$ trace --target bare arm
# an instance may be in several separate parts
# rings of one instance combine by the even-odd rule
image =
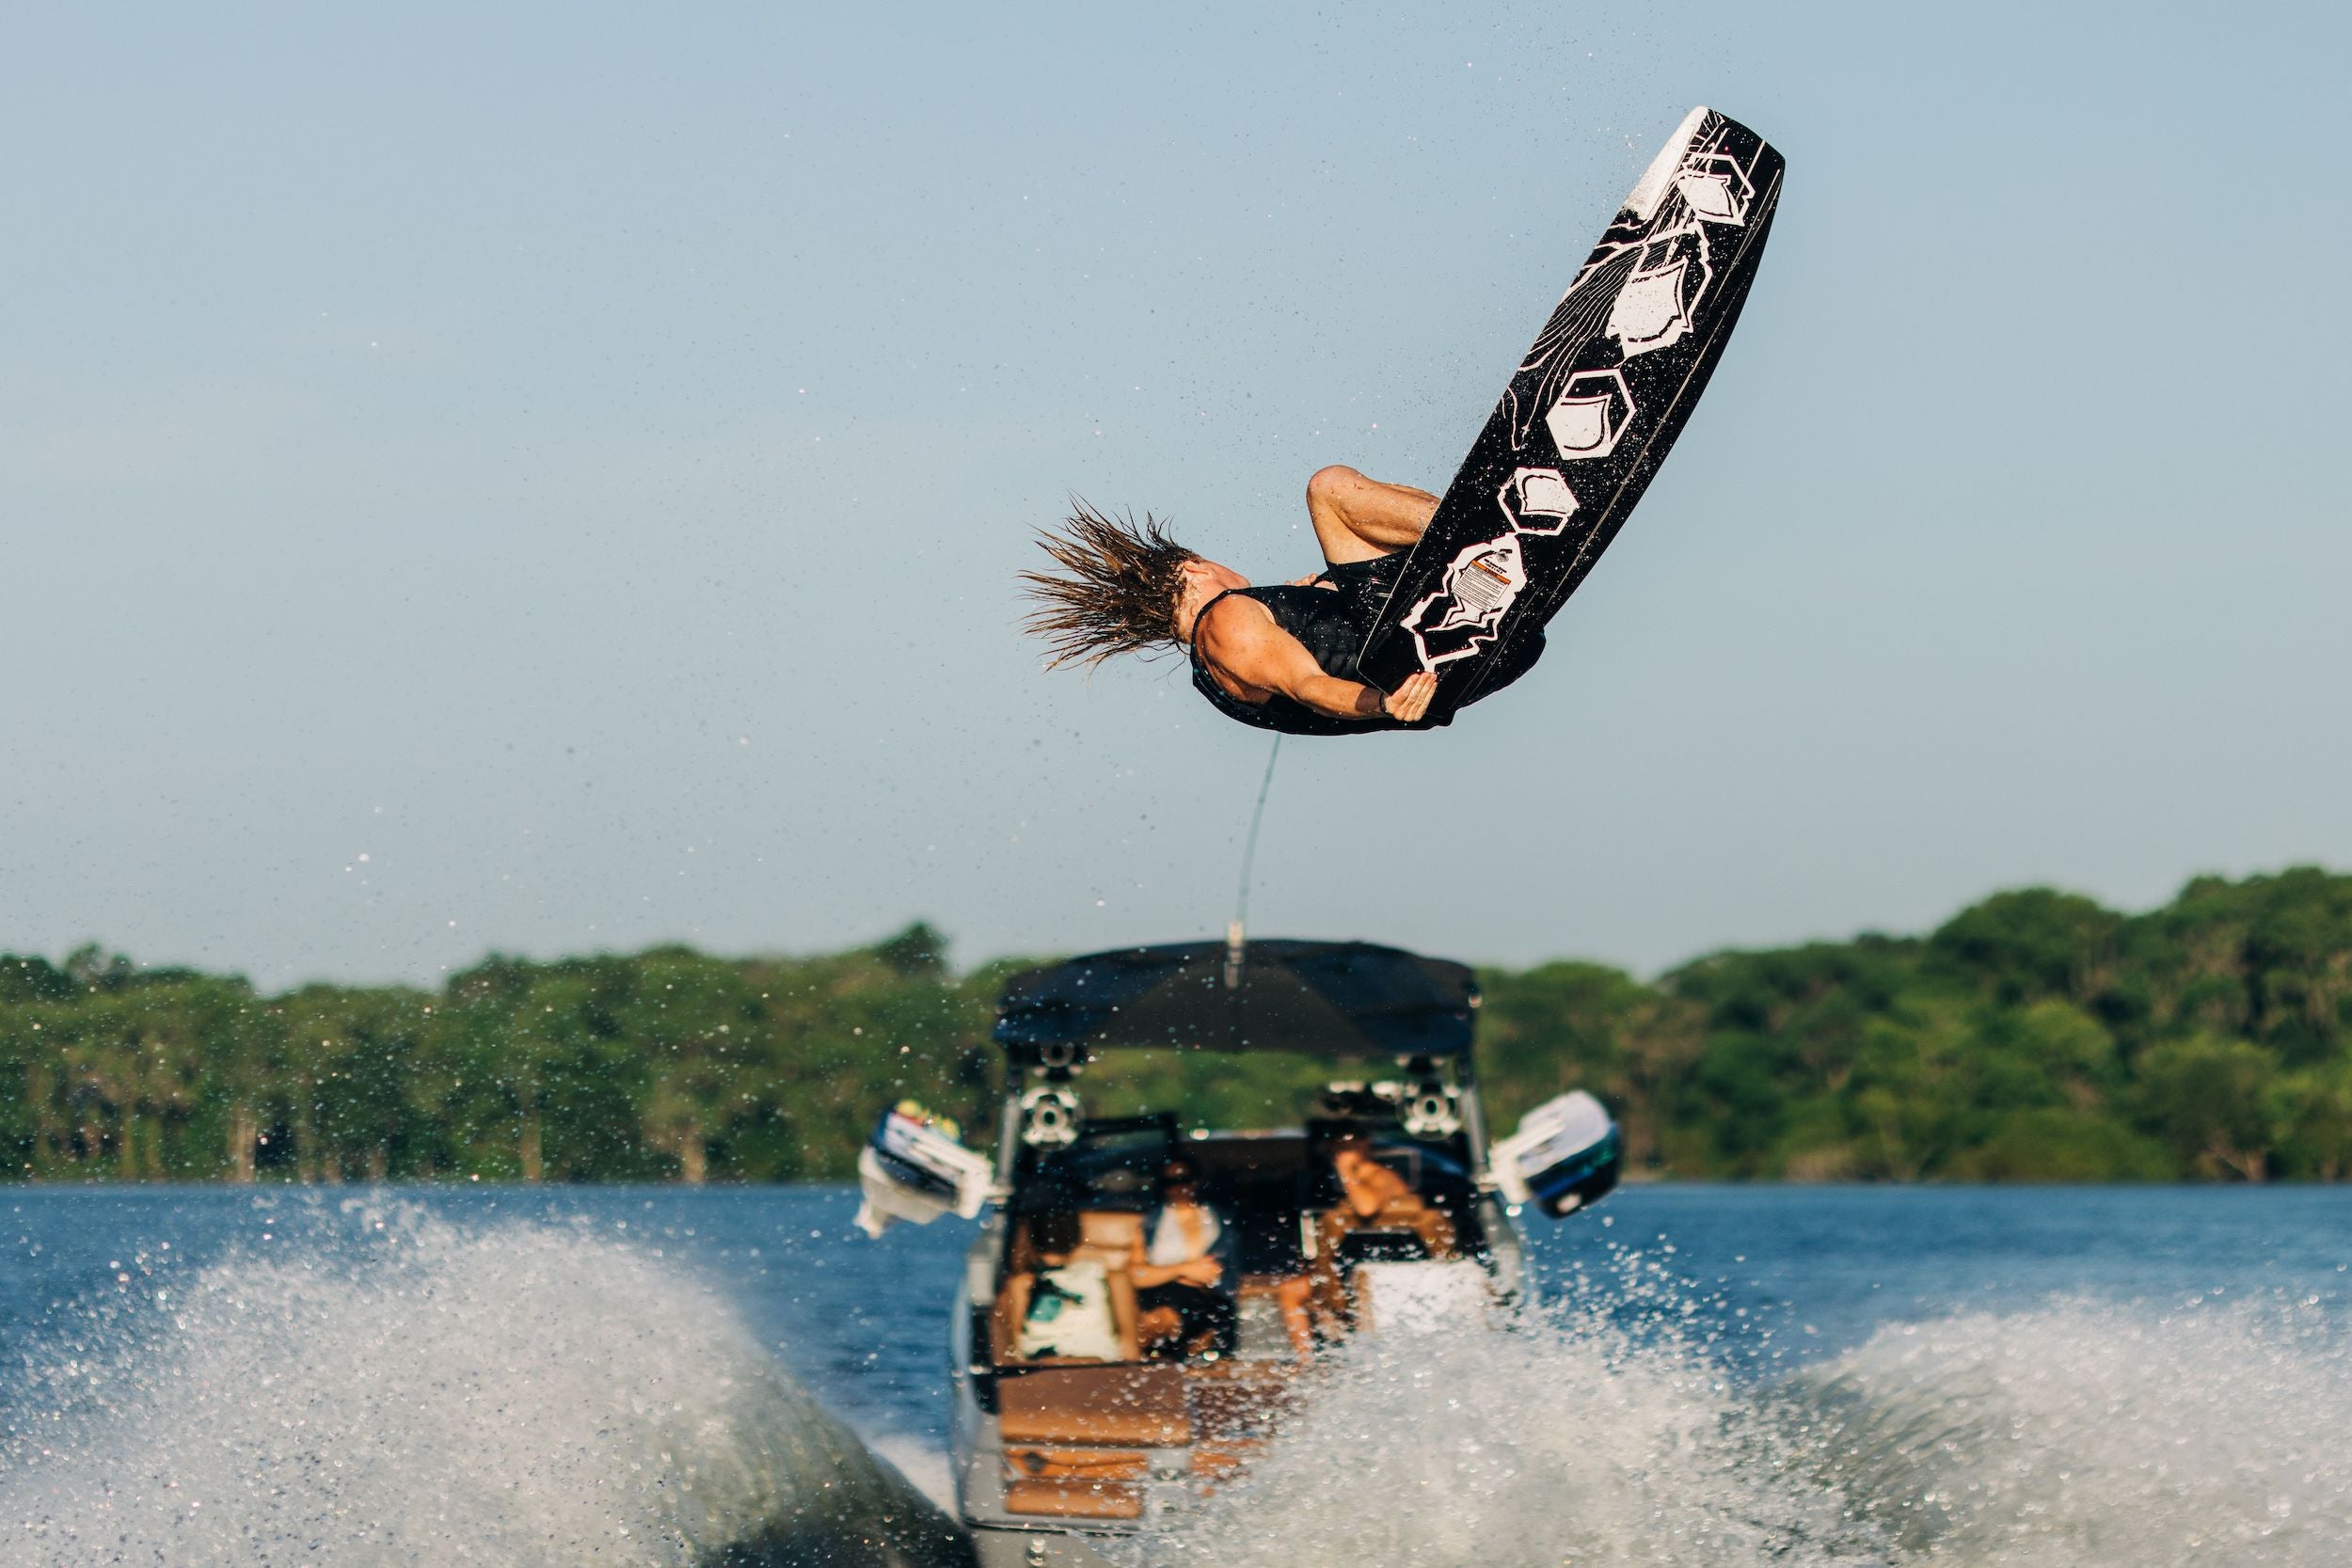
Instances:
[[[1149,1289],[1173,1281],[1203,1287],[1214,1286],[1221,1276],[1222,1267],[1214,1258],[1197,1257],[1173,1265],[1158,1265],[1144,1261],[1136,1262],[1126,1271],[1136,1289]]]
[[[1136,1289],[1150,1289],[1174,1281],[1203,1287],[1214,1287],[1221,1276],[1223,1266],[1211,1257],[1199,1253],[1177,1264],[1160,1265],[1150,1262],[1142,1231],[1138,1229],[1132,1243],[1126,1273]]]
[[[1178,1277],[1182,1271],[1181,1266],[1153,1264],[1149,1261],[1143,1236],[1139,1227],[1132,1242],[1125,1273],[1136,1289],[1149,1289],[1164,1284]]]
[[[1263,606],[1247,599],[1226,599],[1197,624],[1193,633],[1204,659],[1248,687],[1282,694],[1316,712],[1339,719],[1367,721],[1385,716],[1410,723],[1425,714],[1436,687],[1436,676],[1422,672],[1408,677],[1394,693],[1384,694],[1375,687],[1329,675],[1316,664],[1306,646],[1278,626]]]
[[[1410,1196],[1410,1190],[1402,1180],[1383,1166],[1368,1162],[1343,1182],[1348,1205],[1361,1219],[1373,1220],[1387,1205]]]

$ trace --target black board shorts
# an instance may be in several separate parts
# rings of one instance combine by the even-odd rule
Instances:
[[[1346,662],[1353,671],[1355,653],[1378,622],[1410,553],[1401,549],[1364,561],[1327,565],[1315,580],[1331,585],[1323,591],[1337,594],[1343,613],[1357,634]],[[1326,664],[1327,673],[1340,673]],[[1361,678],[1351,672],[1345,678]]]

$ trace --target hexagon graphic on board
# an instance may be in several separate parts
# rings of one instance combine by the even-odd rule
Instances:
[[[1618,339],[1627,356],[1673,345],[1688,327],[1690,319],[1683,293],[1687,261],[1678,258],[1657,269],[1634,274],[1621,289],[1613,306],[1607,329]]]
[[[1754,193],[1751,181],[1734,159],[1724,155],[1693,156],[1675,174],[1674,184],[1692,213],[1706,221],[1743,227]]]
[[[1704,230],[1695,223],[1645,243],[1636,269],[1625,281],[1613,302],[1606,330],[1617,339],[1623,355],[1629,357],[1673,346],[1691,326],[1696,307],[1712,278]]]
[[[1503,484],[1499,499],[1518,532],[1549,536],[1560,533],[1578,508],[1577,499],[1562,474],[1551,468],[1521,467]]]
[[[1570,461],[1607,457],[1631,420],[1635,407],[1622,372],[1613,368],[1578,372],[1569,378],[1544,420],[1559,455]]]

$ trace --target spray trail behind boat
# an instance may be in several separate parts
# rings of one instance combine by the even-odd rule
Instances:
[[[1885,1326],[1856,1350],[1791,1374],[1735,1372],[1712,1304],[1653,1289],[1648,1318],[1629,1323],[1624,1300],[1571,1306],[1509,1333],[1354,1343],[1248,1476],[1145,1545],[1137,1560],[1207,1568],[1540,1568],[1773,1562],[1794,1568],[2180,1568],[2213,1563],[2339,1568],[2352,1554],[2352,1345],[2314,1301],[2153,1307],[2088,1299]]]
[[[507,1568],[848,1562],[893,1568],[945,1568],[970,1560],[959,1530],[792,1383],[721,1296],[641,1251],[574,1227],[514,1223],[465,1226],[356,1204],[298,1217],[268,1248],[183,1273],[153,1258],[126,1259],[119,1298],[79,1312],[34,1342],[8,1381],[0,1464],[0,1516],[17,1541],[10,1568],[110,1563],[298,1561],[344,1568],[492,1563]]]

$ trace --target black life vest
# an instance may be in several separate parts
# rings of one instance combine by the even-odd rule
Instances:
[[[1375,619],[1383,609],[1406,555],[1400,550],[1363,562],[1327,566],[1319,580],[1333,586],[1269,585],[1229,590],[1202,607],[1195,625],[1226,596],[1252,598],[1264,606],[1279,627],[1301,642],[1327,675],[1361,682],[1356,659]],[[1202,663],[1196,641],[1190,654],[1194,685],[1219,711],[1246,725],[1295,735],[1337,736],[1414,727],[1383,715],[1362,720],[1339,719],[1320,713],[1277,691],[1263,703],[1250,703],[1227,692]]]

